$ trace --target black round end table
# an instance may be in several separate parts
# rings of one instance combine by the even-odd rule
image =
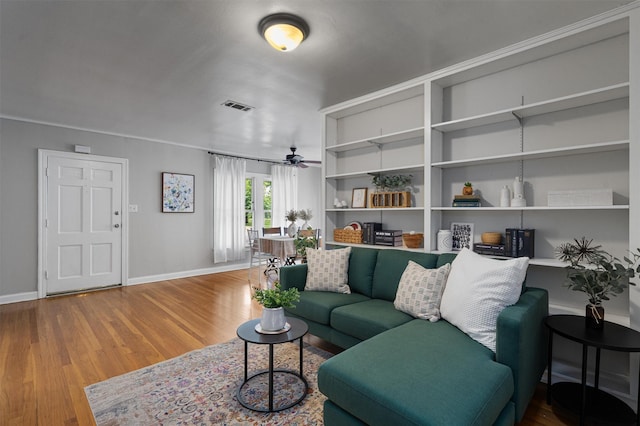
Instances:
[[[544,320],[550,331],[549,336],[547,380],[547,403],[551,404],[552,400],[568,410],[580,414],[580,426],[588,419],[606,424],[635,424],[640,425],[640,397],[635,414],[628,405],[616,397],[599,389],[600,357],[601,349],[623,352],[640,352],[640,333],[627,327],[606,321],[602,330],[588,329],[584,316],[568,315],[551,315]],[[553,349],[553,339],[554,333],[572,341],[582,344],[582,358],[581,383],[560,382],[551,384]],[[587,386],[587,362],[589,346],[596,348],[596,359],[593,386]]]
[[[255,319],[242,324],[237,330],[238,337],[244,341],[244,380],[237,392],[238,401],[245,407],[254,411],[267,412],[275,412],[289,408],[299,403],[307,396],[308,384],[303,375],[303,342],[302,337],[308,333],[308,326],[304,321],[294,318],[286,317],[286,321],[291,325],[289,331],[278,334],[266,334],[260,333],[255,330],[256,325],[260,323],[260,319]],[[299,339],[299,372],[285,369],[274,369],[274,345],[294,341]],[[269,345],[269,365],[267,370],[261,370],[250,376],[248,372],[248,343]],[[299,381],[301,392],[291,397],[278,398],[279,403],[274,405],[274,380],[286,382],[293,380]],[[255,396],[259,392],[260,382],[266,376],[268,380],[267,404],[261,400],[253,402],[247,401],[244,396],[244,391]]]

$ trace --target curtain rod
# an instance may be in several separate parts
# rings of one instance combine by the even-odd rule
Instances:
[[[212,151],[208,151],[208,154],[212,155],[216,155],[229,157],[242,159],[268,163],[275,164],[282,164],[282,163],[275,161],[271,160],[267,160],[256,158],[249,157],[230,154],[214,152]]]

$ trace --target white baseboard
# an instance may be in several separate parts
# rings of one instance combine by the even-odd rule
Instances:
[[[37,290],[32,292],[26,292],[8,295],[0,296],[0,304],[7,304],[27,301],[34,300],[38,299],[38,294]]]
[[[127,285],[136,285],[168,280],[191,277],[236,270],[245,269],[249,267],[249,264],[243,263],[241,264],[232,264],[187,271],[183,271],[172,273],[138,277],[128,279]]]

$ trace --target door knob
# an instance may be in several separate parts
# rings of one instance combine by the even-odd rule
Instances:
[[[119,228],[121,226],[119,224],[115,224],[114,226],[115,228]]]

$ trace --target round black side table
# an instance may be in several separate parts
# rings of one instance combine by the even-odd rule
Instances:
[[[302,338],[308,331],[308,326],[304,321],[294,318],[286,317],[286,321],[291,326],[288,331],[278,334],[264,334],[256,331],[255,326],[260,323],[260,319],[255,319],[242,324],[237,330],[238,337],[244,341],[244,380],[237,392],[238,401],[245,407],[254,411],[267,412],[280,411],[291,407],[299,403],[307,396],[308,384],[303,375],[303,342]],[[299,339],[299,372],[285,369],[274,369],[274,345],[294,341]],[[286,376],[283,380],[296,380],[300,382],[302,391],[300,395],[274,407],[274,373],[281,377]],[[248,343],[269,345],[269,365],[268,370],[258,372],[250,376],[248,374]],[[266,407],[258,402],[249,402],[244,397],[243,390],[247,387],[255,386],[264,375],[268,375],[268,403]],[[249,389],[248,393],[254,394],[253,389]]]
[[[601,349],[623,352],[640,352],[640,333],[627,327],[605,321],[603,330],[596,330],[586,327],[585,317],[572,315],[554,315],[546,318],[545,323],[550,331],[549,336],[547,382],[547,403],[551,404],[552,400],[571,411],[579,413],[581,426],[588,419],[607,424],[635,424],[640,425],[640,397],[635,414],[628,405],[619,399],[599,389],[600,357]],[[553,349],[553,339],[554,333],[576,342],[582,344],[582,357],[581,384],[564,382],[551,384]],[[589,346],[596,348],[596,357],[593,387],[587,385],[587,363]]]

